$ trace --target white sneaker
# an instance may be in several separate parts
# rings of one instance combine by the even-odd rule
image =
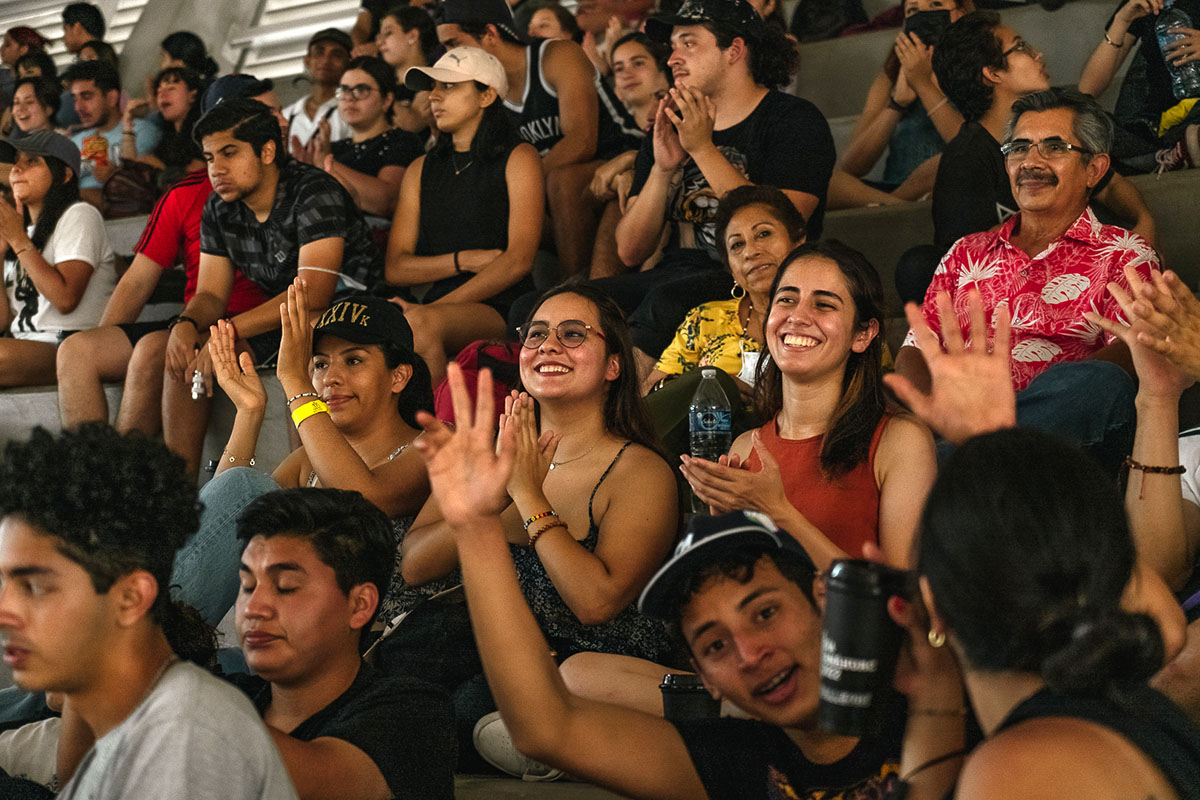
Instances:
[[[538,782],[558,780],[564,776],[564,772],[527,757],[517,750],[499,712],[493,712],[481,718],[477,723],[473,732],[473,743],[478,753],[490,764],[501,771],[526,781]]]

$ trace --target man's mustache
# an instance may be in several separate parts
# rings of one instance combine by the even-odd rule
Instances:
[[[1056,175],[1051,171],[1043,169],[1023,169],[1018,172],[1016,181],[1019,186],[1030,181],[1047,183],[1052,186],[1057,185],[1059,181]]]

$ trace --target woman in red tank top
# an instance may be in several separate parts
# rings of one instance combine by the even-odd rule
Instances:
[[[920,422],[889,410],[882,385],[882,290],[877,272],[860,253],[835,241],[801,245],[782,263],[771,290],[765,337],[770,359],[761,359],[755,384],[756,406],[766,425],[740,436],[719,464],[684,456],[682,470],[697,495],[717,512],[744,508],[764,512],[801,542],[822,570],[835,558],[859,557],[868,542],[880,546],[889,563],[906,567],[922,503],[937,470],[932,436]]]

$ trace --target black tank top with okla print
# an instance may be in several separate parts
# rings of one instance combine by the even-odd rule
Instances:
[[[541,62],[548,40],[536,39],[526,49],[526,76],[524,92],[520,102],[504,101],[504,105],[522,140],[532,144],[543,156],[563,138],[560,109],[556,91],[551,88]],[[644,135],[624,107],[602,83],[603,79],[597,73],[595,78],[599,100],[599,122],[596,158],[610,158],[625,150],[636,149]]]

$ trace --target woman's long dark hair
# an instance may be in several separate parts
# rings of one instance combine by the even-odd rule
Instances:
[[[192,136],[193,129],[201,114],[201,99],[206,87],[203,77],[195,71],[185,67],[168,67],[157,74],[153,83],[155,94],[163,80],[182,83],[197,93],[178,132],[172,123],[162,120],[160,126],[162,132],[160,141],[153,153],[169,168],[183,168],[193,161],[202,160],[203,156],[201,149]]]
[[[431,15],[423,9],[399,3],[394,3],[383,13],[382,18],[392,17],[405,33],[417,29],[420,47],[424,55],[426,64],[433,64],[441,54],[443,50],[437,35],[436,25]]]
[[[609,296],[587,284],[564,284],[546,291],[538,299],[524,322],[523,328],[531,323],[539,308],[549,299],[560,294],[574,294],[589,302],[596,308],[608,356],[617,355],[620,366],[619,376],[607,387],[604,403],[604,419],[606,430],[617,437],[630,440],[661,454],[662,449],[639,390],[632,342],[624,313]]]
[[[1015,670],[1039,674],[1051,687],[1067,691],[1118,695],[1122,685],[1142,683],[1161,667],[1165,649],[1158,626],[1148,615],[1123,611],[1121,602],[1135,565],[1136,553],[1118,488],[1096,463],[1072,445],[1043,432],[1017,428],[977,437],[958,447],[940,471],[925,504],[917,548],[917,571],[928,580],[937,610],[973,668],[984,670]]]
[[[503,100],[498,93],[496,99],[483,110],[483,114],[471,144],[470,152],[473,160],[488,161],[500,158],[506,159],[513,149],[522,142],[514,125],[503,107]],[[441,135],[433,149],[440,157],[449,158],[453,150],[453,136]],[[489,87],[476,81],[475,86],[482,93]]]
[[[164,38],[160,44],[161,49],[168,54],[171,58],[182,62],[185,67],[194,71],[203,78],[206,88],[218,71],[218,65],[208,54],[206,46],[200,37],[190,31],[177,31]]]
[[[42,202],[42,209],[30,238],[33,247],[41,251],[53,233],[63,213],[72,205],[79,201],[79,176],[72,174],[67,178],[69,169],[65,163],[52,156],[42,156],[51,174],[51,185]],[[24,220],[27,226],[30,221],[29,210],[25,209]]]
[[[855,328],[864,330],[873,318],[881,329],[862,354],[851,351],[843,376],[842,395],[831,417],[829,426],[824,436],[820,458],[822,471],[829,477],[844,475],[868,457],[872,440],[885,411],[887,402],[882,380],[883,316],[882,286],[878,273],[861,253],[835,239],[803,244],[793,250],[780,266],[770,290],[772,307],[783,276],[796,263],[809,257],[820,257],[835,262],[845,279],[855,308]],[[783,376],[773,357],[759,359],[754,394],[756,411],[762,419],[773,419],[783,408]]]

